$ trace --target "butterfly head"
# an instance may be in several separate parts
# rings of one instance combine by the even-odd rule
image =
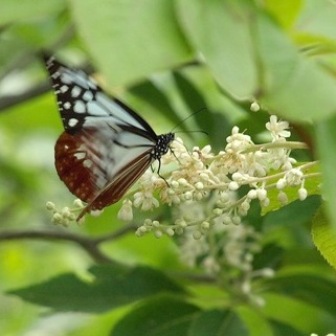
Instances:
[[[156,144],[156,145],[153,149],[152,153],[151,154],[153,159],[156,160],[160,160],[160,158],[168,152],[170,143],[175,139],[175,133],[168,133],[159,135],[158,136]]]

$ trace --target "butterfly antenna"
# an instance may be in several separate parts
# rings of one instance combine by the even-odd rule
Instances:
[[[180,131],[174,132],[175,134],[182,133],[188,133],[186,134],[191,133],[202,133],[208,136],[209,136],[209,133],[205,131],[201,130],[195,130],[191,131]]]
[[[173,128],[171,132],[172,132],[187,120],[191,117],[197,114],[206,110],[207,108],[205,108],[205,107],[189,115],[183,119]],[[175,133],[177,133],[176,131]]]

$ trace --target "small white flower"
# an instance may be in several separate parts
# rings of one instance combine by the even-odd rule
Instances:
[[[133,203],[134,207],[139,208],[141,208],[142,211],[147,211],[159,206],[159,201],[153,196],[152,192],[148,191],[144,192],[138,192],[134,194],[134,199]]]
[[[276,188],[279,190],[281,190],[285,188],[287,184],[287,182],[285,178],[281,178],[277,181],[276,186]]]
[[[244,293],[246,294],[251,293],[251,282],[249,281],[244,281],[242,285],[241,284],[241,288],[243,292]]]
[[[161,238],[163,235],[162,231],[160,230],[155,230],[154,232],[154,236],[157,238]]]
[[[46,206],[47,210],[51,211],[55,211],[56,210],[56,206],[53,202],[49,201],[46,203]]]
[[[172,228],[168,228],[166,231],[166,234],[171,237],[174,236],[175,232]]]
[[[68,208],[70,207],[64,207],[61,211],[62,216],[65,218],[69,217],[71,213],[70,209]]]
[[[253,304],[258,307],[264,307],[266,303],[264,299],[262,297],[253,295],[254,296],[250,296],[250,299],[252,303]]]
[[[194,231],[193,233],[193,237],[196,241],[197,240],[201,239],[202,235],[201,231],[197,230],[198,231]]]
[[[229,201],[230,199],[230,193],[228,192],[222,192],[219,194],[219,198],[221,202],[225,203]]]
[[[60,213],[55,213],[52,217],[52,219],[53,223],[58,224],[62,224],[64,218],[63,217]]]
[[[215,208],[214,210],[213,208],[213,213],[218,216],[222,214],[223,212],[223,210],[219,208]]]
[[[152,223],[152,226],[156,228],[159,228],[160,226],[160,222],[156,220],[155,219]]]
[[[242,206],[240,207],[246,211],[248,211],[250,208],[250,202],[249,200],[245,200],[241,205]]]
[[[208,256],[203,260],[202,265],[204,269],[205,269],[207,273],[212,274],[217,273],[219,270],[220,272],[220,266],[216,260],[216,259],[211,256]]]
[[[233,181],[232,180],[229,184],[229,186],[228,186],[231,191],[235,191],[239,189],[239,184],[237,182]]]
[[[234,152],[238,153],[243,151],[245,150],[253,144],[249,135],[246,135],[242,133],[239,133],[239,128],[237,127],[233,127],[231,135],[227,137],[227,146],[225,147],[225,151],[228,152]]]
[[[103,213],[104,209],[100,210],[91,210],[90,213],[92,216],[97,217],[101,215]]]
[[[275,276],[275,271],[273,269],[269,268],[265,268],[260,271],[260,275],[267,278],[271,278]]]
[[[139,227],[139,231],[143,233],[147,232],[151,230],[151,228],[145,224],[146,225],[142,225],[144,226]]]
[[[288,197],[286,193],[282,191],[280,191],[278,195],[278,200],[283,204],[287,204],[288,202]]]
[[[259,106],[258,102],[255,101],[251,103],[250,110],[253,112],[258,112],[260,109],[260,104]]]
[[[210,223],[206,221],[202,222],[201,226],[203,230],[208,230],[210,227]]]
[[[239,182],[241,182],[245,180],[244,176],[243,174],[239,172],[236,172],[232,174],[232,180]]]
[[[257,196],[260,201],[262,201],[266,199],[267,195],[267,190],[263,189],[258,189],[257,191],[256,189]]]
[[[231,216],[230,216],[227,214],[223,214],[221,217],[223,224],[227,225],[232,224],[232,221]]]
[[[255,189],[251,189],[247,194],[247,197],[252,200],[257,198],[258,197],[257,192]]]
[[[193,193],[190,191],[188,191],[184,193],[184,199],[187,200],[191,200],[193,197]]]
[[[294,168],[293,168],[286,173],[285,178],[288,185],[294,186],[299,185],[302,183],[304,174],[303,173],[300,169]]]
[[[305,188],[301,187],[298,191],[298,195],[300,200],[302,201],[306,199],[308,195],[308,191]]]
[[[268,198],[266,198],[262,200],[261,199],[260,203],[262,207],[268,207],[270,203],[270,199]]]
[[[250,108],[250,109],[252,112],[256,112],[260,110],[260,105],[255,101],[251,103]]]
[[[285,138],[290,137],[291,133],[287,130],[289,127],[289,125],[287,121],[279,121],[277,120],[277,116],[271,114],[270,118],[270,122],[267,122],[266,125],[267,130],[269,130],[271,134],[274,141],[278,140],[280,138]]]
[[[127,199],[123,201],[123,204],[118,213],[117,217],[122,220],[128,222],[133,220],[133,213],[132,202],[129,200]]]
[[[77,199],[74,200],[73,204],[75,207],[84,208],[85,206],[84,202],[77,198]]]

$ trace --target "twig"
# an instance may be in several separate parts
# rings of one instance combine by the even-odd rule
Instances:
[[[120,229],[115,231],[110,234],[95,238],[94,240],[97,245],[104,243],[108,241],[112,241],[128,233],[129,232],[133,232],[135,231],[137,227],[136,225],[131,223],[132,224],[127,225]]]
[[[115,240],[129,232],[134,229],[135,225],[129,225],[114,232],[110,234],[96,238],[92,238],[81,235],[66,232],[52,231],[37,231],[33,230],[21,231],[4,231],[0,232],[0,242],[4,241],[17,240],[32,239],[39,240],[62,241],[67,241],[72,242],[82,247],[91,257],[94,260],[98,263],[113,263],[114,261],[106,255],[100,250],[99,245],[105,242]]]
[[[36,58],[36,52],[28,51],[18,56],[19,57],[14,57],[12,61],[11,61],[1,70],[0,77],[0,81],[4,78],[9,74],[14,71],[21,70],[25,68],[31,64]],[[55,50],[59,49],[74,37],[75,33],[75,29],[73,25],[70,25],[60,36],[53,44],[48,47],[48,50]]]
[[[45,81],[36,85],[36,86],[20,95],[12,95],[4,96],[0,101],[0,111],[40,95],[47,92],[51,89],[49,81]],[[25,68],[36,59],[36,53],[32,52],[27,52],[14,59],[0,74],[0,81],[13,71],[21,70]],[[71,39],[75,34],[75,30],[73,26],[69,26],[67,30],[63,33],[55,43],[49,47],[50,51],[59,49],[63,45]]]
[[[27,100],[34,98],[40,95],[49,91],[50,89],[50,85],[49,81],[45,81],[43,82],[38,84],[34,87],[31,89],[26,91],[19,95],[11,95],[5,96],[1,99],[0,100],[0,112],[17,104],[19,104],[26,101]]]

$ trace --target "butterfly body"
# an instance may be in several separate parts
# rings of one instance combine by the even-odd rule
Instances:
[[[80,214],[78,219],[91,210],[99,210],[118,201],[156,159],[160,162],[161,156],[167,153],[169,149],[169,145],[174,138],[174,133],[157,135],[146,121],[126,105],[120,101],[109,96],[88,76],[82,71],[69,68],[51,57],[46,60],[46,65],[52,81],[65,131],[61,135],[55,144],[55,164],[59,177],[73,194],[88,204]]]

